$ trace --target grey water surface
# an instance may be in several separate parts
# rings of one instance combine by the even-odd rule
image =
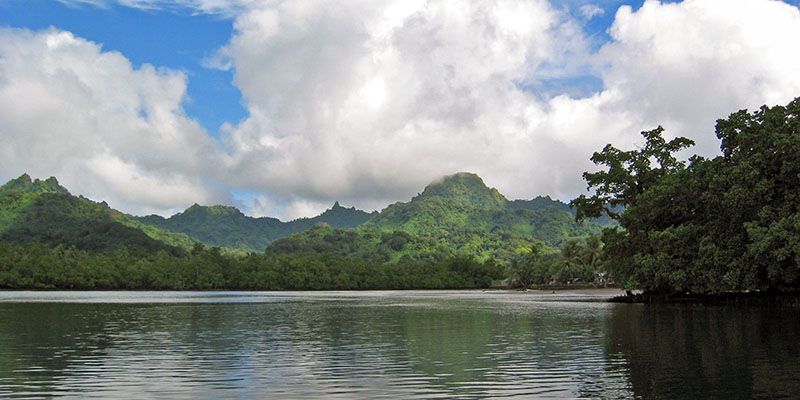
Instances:
[[[615,304],[603,302],[616,291],[593,291],[565,293],[481,291],[291,292],[24,292],[0,291],[0,398],[183,398],[187,399],[398,398],[718,398],[799,398],[800,390],[800,315],[795,309]]]

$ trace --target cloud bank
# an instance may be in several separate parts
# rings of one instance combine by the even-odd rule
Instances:
[[[610,41],[594,52],[581,24],[564,9],[545,1],[484,0],[467,2],[438,0],[302,2],[296,1],[244,2],[201,0],[179,2],[200,12],[227,12],[234,16],[235,34],[208,64],[232,69],[250,117],[224,126],[220,141],[213,140],[182,110],[187,78],[179,72],[146,66],[136,69],[121,54],[103,51],[98,45],[58,30],[39,32],[7,30],[0,33],[0,168],[62,177],[69,186],[128,210],[168,212],[195,202],[229,201],[230,190],[248,190],[253,213],[294,217],[319,211],[336,200],[370,209],[412,196],[434,178],[458,171],[474,171],[511,198],[548,194],[567,199],[584,189],[579,173],[592,167],[587,158],[608,142],[627,147],[639,141],[638,131],[664,124],[669,134],[693,137],[701,154],[715,154],[714,120],[738,109],[785,103],[800,92],[800,9],[775,0],[688,0],[677,4],[646,1],[641,8],[619,7],[609,31]],[[586,75],[602,81],[602,89],[581,97],[544,90],[553,81],[576,85]],[[585,8],[584,18],[616,11]],[[163,2],[130,0],[140,6],[161,7]]]

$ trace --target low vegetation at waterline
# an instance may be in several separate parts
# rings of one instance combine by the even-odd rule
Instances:
[[[0,288],[19,289],[143,289],[170,290],[254,289],[265,290],[442,289],[486,288],[506,274],[504,268],[490,261],[480,262],[468,256],[457,256],[434,262],[422,262],[412,261],[388,265],[330,254],[262,254],[252,253],[246,256],[223,255],[218,248],[209,248],[199,245],[186,254],[178,256],[162,251],[148,255],[122,249],[108,252],[96,252],[60,247],[51,247],[40,244],[12,245],[0,243]]]

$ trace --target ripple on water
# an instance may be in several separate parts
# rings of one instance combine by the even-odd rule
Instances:
[[[688,379],[681,361],[692,360],[683,343],[665,340],[694,315],[662,313],[659,320],[651,318],[646,308],[595,302],[600,297],[467,292],[271,293],[70,293],[42,293],[0,293],[0,397],[191,398],[492,398],[523,397],[548,398],[582,398],[679,397],[685,393],[673,390]],[[797,364],[756,352],[738,354],[737,363],[747,366],[750,394],[766,393],[757,377],[772,377],[772,387],[796,388],[785,383],[798,376]],[[736,340],[782,348],[787,358],[798,354],[796,341],[789,343],[747,324],[734,324],[732,329],[740,329]],[[707,380],[708,384],[720,386],[709,394],[728,394],[720,389],[731,382]],[[709,367],[724,367],[724,359],[714,365],[695,365],[700,376]],[[672,356],[674,370],[656,364]],[[691,332],[701,342],[709,328]],[[652,358],[644,355],[663,350]]]

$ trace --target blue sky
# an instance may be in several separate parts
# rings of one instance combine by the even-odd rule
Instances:
[[[210,134],[217,134],[219,126],[225,122],[235,123],[247,115],[241,103],[241,93],[232,83],[232,72],[203,67],[203,61],[229,40],[233,30],[231,18],[215,15],[192,13],[189,9],[173,11],[144,10],[117,5],[106,8],[89,5],[68,5],[52,0],[0,0],[0,26],[37,30],[54,27],[72,32],[78,36],[102,44],[104,49],[121,52],[136,66],[147,63],[157,66],[185,71],[189,79],[188,91],[190,99],[185,104],[186,113],[200,121]]]
[[[713,132],[714,121],[737,109],[786,103],[800,93],[800,0],[706,0],[668,1],[572,0],[469,0],[457,5],[441,0],[308,1],[193,0],[0,0],[0,180],[28,173],[35,177],[55,176],[72,191],[131,213],[168,215],[194,204],[232,204],[252,215],[266,215],[289,219],[319,213],[336,201],[371,211],[411,197],[433,180],[460,171],[474,172],[511,199],[548,195],[567,201],[584,190],[581,173],[593,168],[589,156],[609,142],[624,148],[637,145],[640,131],[664,124],[668,134],[692,137],[697,154],[712,155],[720,148]],[[223,70],[207,67],[212,57],[231,67]],[[608,32],[612,24],[621,28],[613,39]]]

